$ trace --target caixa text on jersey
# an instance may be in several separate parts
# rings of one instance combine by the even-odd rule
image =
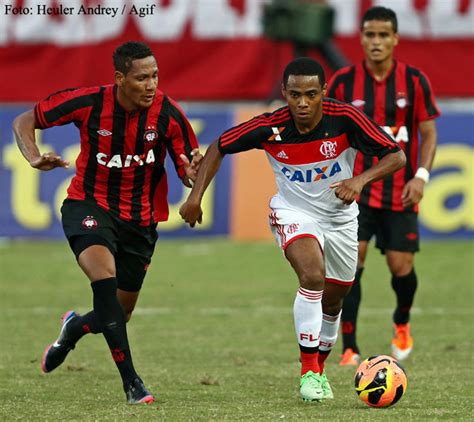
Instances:
[[[315,182],[326,179],[333,176],[341,171],[341,168],[338,162],[336,162],[331,166],[315,167],[311,169],[303,170],[295,170],[293,171],[286,167],[282,167],[281,172],[292,182]],[[328,172],[328,174],[325,173]]]
[[[155,156],[152,148],[146,154],[140,155],[126,155],[122,156],[119,154],[114,155],[110,157],[106,154],[100,152],[96,154],[97,162],[100,164],[109,168],[122,168],[138,166],[142,166],[145,164],[150,164],[155,162]]]

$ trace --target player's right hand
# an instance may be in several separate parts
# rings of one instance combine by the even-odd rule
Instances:
[[[194,227],[197,221],[200,225],[202,222],[202,215],[203,213],[201,208],[200,203],[197,203],[186,201],[180,208],[179,212],[183,220],[191,226],[189,227]]]
[[[332,183],[329,188],[334,189],[335,196],[342,201],[345,205],[349,205],[356,200],[361,191],[364,186],[360,178],[356,177],[352,177],[354,178],[346,179]]]
[[[69,168],[70,163],[66,160],[63,160],[60,156],[53,152],[47,152],[49,153],[44,153],[36,159],[30,161],[31,167],[44,171],[48,171],[58,167]]]

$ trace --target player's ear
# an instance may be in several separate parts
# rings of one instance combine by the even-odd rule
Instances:
[[[283,98],[286,98],[286,89],[284,83],[282,83],[281,86],[281,93]]]
[[[322,88],[322,92],[323,96],[326,96],[327,90],[327,84],[326,82]]]
[[[399,34],[397,31],[394,35],[395,40],[394,41],[394,46],[397,46],[399,42]]]
[[[120,87],[122,86],[125,78],[125,76],[122,72],[118,71],[115,71],[114,76],[115,84]]]

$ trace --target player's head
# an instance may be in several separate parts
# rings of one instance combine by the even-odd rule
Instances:
[[[282,90],[282,94],[286,100],[297,126],[307,127],[312,128],[318,123],[322,115],[322,101],[326,92],[325,74],[321,65],[315,60],[306,57],[302,57],[294,60],[287,65],[283,73]]]
[[[394,11],[388,8],[377,6],[367,10],[363,16],[361,22],[361,42],[366,58],[370,61],[376,63],[380,63],[392,58],[394,47],[398,44],[399,38],[397,17]]]
[[[133,110],[151,107],[153,102],[158,84],[158,67],[154,56],[151,50],[146,44],[139,42],[127,42],[117,47],[113,54],[113,59],[115,71],[115,82],[118,87],[118,91],[119,99],[124,107],[129,110]]]

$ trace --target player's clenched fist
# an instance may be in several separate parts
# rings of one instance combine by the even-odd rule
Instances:
[[[197,221],[200,225],[202,222],[202,210],[199,204],[188,201],[186,201],[180,208],[179,212],[184,221],[190,225],[190,227],[194,227]]]
[[[344,202],[344,204],[349,205],[355,200],[360,193],[364,185],[361,180],[356,177],[355,178],[347,179],[331,184],[330,188],[334,189],[335,196]]]

